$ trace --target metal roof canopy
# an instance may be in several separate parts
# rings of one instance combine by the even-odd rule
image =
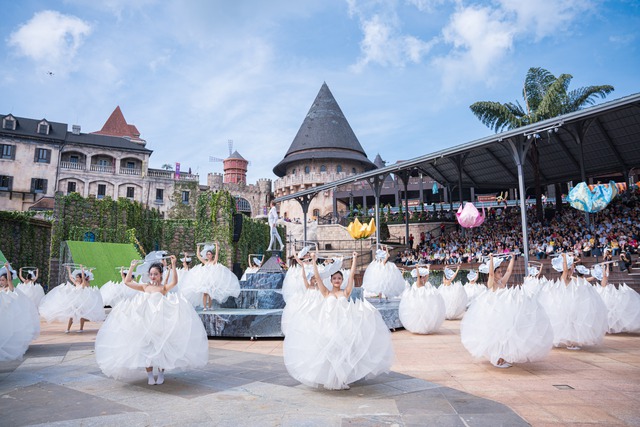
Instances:
[[[611,173],[628,173],[632,169],[640,166],[640,93],[638,93],[561,116],[497,134],[353,176],[277,198],[276,202],[294,199],[311,198],[319,192],[355,182],[366,181],[373,185],[375,181],[383,180],[388,174],[401,175],[408,173],[415,175],[422,173],[431,177],[436,181],[448,185],[461,183],[464,188],[519,188],[521,194],[525,194],[525,187],[533,185],[534,178],[532,161],[528,153],[531,143],[536,140],[539,156],[540,185],[545,185],[584,179],[589,176]],[[523,221],[523,237],[526,241],[525,208],[521,206]],[[523,251],[527,260],[528,252]],[[524,250],[529,248],[526,242]],[[524,198],[520,197],[522,205]]]

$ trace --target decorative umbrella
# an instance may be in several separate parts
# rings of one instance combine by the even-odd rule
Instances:
[[[457,220],[460,225],[465,228],[471,228],[480,226],[485,220],[484,207],[482,215],[478,210],[471,202],[467,202],[464,206],[460,206],[456,214]]]
[[[604,209],[618,193],[618,188],[613,180],[606,184],[601,184],[589,186],[584,182],[580,182],[576,186],[572,188],[567,197],[567,200],[573,208],[590,213],[598,212]]]

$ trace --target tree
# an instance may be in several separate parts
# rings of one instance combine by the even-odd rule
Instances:
[[[173,166],[170,164],[164,164],[160,167],[163,169],[168,171],[173,170]]]
[[[525,108],[523,108],[519,102],[502,104],[498,102],[486,101],[476,102],[470,106],[471,111],[481,122],[497,133],[506,130],[517,128],[579,110],[595,104],[598,98],[604,98],[615,89],[610,85],[590,86],[569,90],[569,84],[574,76],[567,74],[562,74],[557,78],[546,69],[533,67],[528,70],[524,83],[522,96],[524,100]],[[534,166],[534,178],[536,190],[536,203],[538,218],[542,220],[542,208],[537,141],[533,141],[530,152]]]

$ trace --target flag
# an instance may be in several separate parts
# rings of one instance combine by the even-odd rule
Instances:
[[[432,193],[434,194],[438,194],[439,189],[438,188],[437,182],[434,182],[432,189]]]
[[[179,179],[180,177],[180,163],[176,162],[175,171],[175,179]]]

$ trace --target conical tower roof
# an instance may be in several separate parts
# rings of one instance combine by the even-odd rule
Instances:
[[[286,167],[292,163],[309,160],[332,159],[359,161],[363,165],[365,170],[370,170],[376,167],[367,157],[363,149],[327,85],[324,82],[321,88],[284,158],[273,170],[276,175],[281,177],[286,175]]]
[[[144,146],[147,142],[140,138],[140,133],[134,124],[128,124],[119,106],[117,106],[105,123],[100,131],[92,132],[94,134],[106,135],[110,136],[123,137],[140,144]]]

